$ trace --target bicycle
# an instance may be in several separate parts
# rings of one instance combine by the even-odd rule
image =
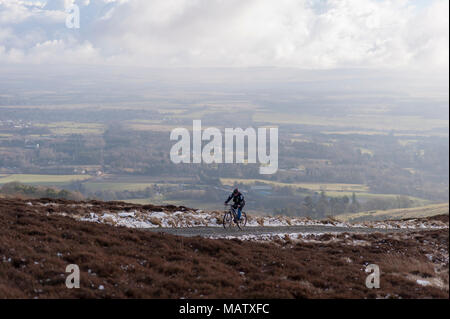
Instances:
[[[245,212],[241,211],[241,218],[236,222],[237,217],[237,213],[236,209],[232,207],[233,206],[229,204],[225,206],[229,206],[231,208],[227,211],[225,211],[223,219],[223,227],[226,229],[232,227],[234,223],[235,224],[239,227],[238,228],[242,230],[246,225],[247,221],[247,217]]]

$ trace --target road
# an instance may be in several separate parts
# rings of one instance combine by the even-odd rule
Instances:
[[[252,227],[247,227],[243,230],[240,230],[236,227],[229,229],[225,229],[222,227],[200,227],[178,228],[152,228],[147,230],[158,232],[163,232],[175,235],[185,236],[189,237],[196,236],[210,237],[211,236],[223,237],[228,236],[257,235],[271,234],[288,233],[340,233],[344,232],[361,233],[368,233],[381,232],[383,233],[405,231],[405,229],[383,229],[363,228],[351,227],[353,228],[330,226],[315,226],[276,226],[266,227],[262,226]]]

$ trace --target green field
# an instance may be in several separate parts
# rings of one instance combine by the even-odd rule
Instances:
[[[103,124],[93,123],[87,123],[65,122],[52,122],[54,123],[42,124],[38,124],[40,123],[34,124],[38,127],[44,127],[49,129],[53,134],[58,135],[82,134],[102,134],[106,128]]]
[[[415,218],[426,217],[445,214],[449,215],[449,203],[442,203],[419,207],[398,209],[370,211],[366,212],[343,214],[334,217],[337,219],[343,221],[350,221],[373,220],[403,219],[410,218]]]
[[[267,111],[265,112],[258,112],[253,115],[253,121],[269,123],[280,125],[285,124],[312,125],[321,126],[329,126],[346,129],[349,127],[359,128],[363,131],[389,131],[394,129],[400,131],[407,131],[409,130],[425,132],[437,128],[448,128],[449,124],[448,119],[430,119],[417,116],[401,116],[389,117],[377,114],[365,115],[360,115],[337,117],[326,117],[310,115],[299,115],[284,113],[276,113]],[[448,136],[448,134],[436,133],[426,133],[432,135],[441,135]]]
[[[134,123],[128,125],[129,128],[136,131],[144,131],[165,132],[169,132],[173,130],[174,129],[179,127],[179,125],[171,125],[161,124],[141,123]]]
[[[29,184],[51,184],[56,183],[54,184],[68,183],[74,181],[80,181],[88,179],[92,177],[88,175],[51,175],[29,174],[13,174],[9,175],[0,176],[0,184],[3,184],[11,182],[19,182]]]
[[[358,199],[368,200],[369,199],[394,199],[401,195],[395,194],[386,194],[378,193],[362,192],[358,192],[354,192],[356,194]],[[345,192],[333,191],[327,191],[326,194],[327,195],[331,197],[335,197],[346,196],[351,197],[353,193],[353,192],[349,192],[343,191]],[[402,195],[409,199],[414,201],[419,205],[426,205],[430,203],[430,202],[431,201],[420,198],[412,196],[408,196]]]
[[[164,186],[177,185],[179,184],[161,183],[139,183],[117,182],[85,182],[84,185],[88,191],[94,192],[97,191],[138,191],[145,190],[147,187],[151,187],[155,185],[160,186]]]
[[[235,182],[240,183],[247,185],[255,184],[260,183],[273,186],[282,187],[290,187],[307,189],[313,191],[323,191],[328,193],[331,192],[350,192],[350,194],[353,192],[366,192],[370,190],[366,185],[360,184],[329,183],[288,183],[271,181],[259,179],[241,179],[225,178],[221,178],[221,184],[229,186],[233,186]]]

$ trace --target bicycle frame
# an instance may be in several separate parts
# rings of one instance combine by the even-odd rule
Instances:
[[[236,208],[232,207],[232,205],[225,205],[230,207],[229,208],[226,212],[225,210],[225,215],[223,220],[223,224],[225,228],[225,219],[228,213],[229,214],[230,214],[232,218],[231,217],[230,225],[235,224],[240,229],[242,229],[242,226],[244,226],[245,226],[247,222],[247,218],[245,213],[243,211],[242,214],[244,219],[244,223],[243,225],[239,224],[241,223],[236,221],[237,215],[237,213]],[[242,221],[242,216],[241,219]]]
[[[230,209],[231,213],[232,211],[233,218],[236,218],[237,216],[237,214],[236,209],[231,206]]]

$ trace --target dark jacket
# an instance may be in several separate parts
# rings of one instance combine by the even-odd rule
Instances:
[[[243,195],[239,192],[236,194],[232,193],[225,202],[226,204],[231,200],[233,200],[233,207],[237,208],[238,207],[244,207],[245,203],[245,200]]]

